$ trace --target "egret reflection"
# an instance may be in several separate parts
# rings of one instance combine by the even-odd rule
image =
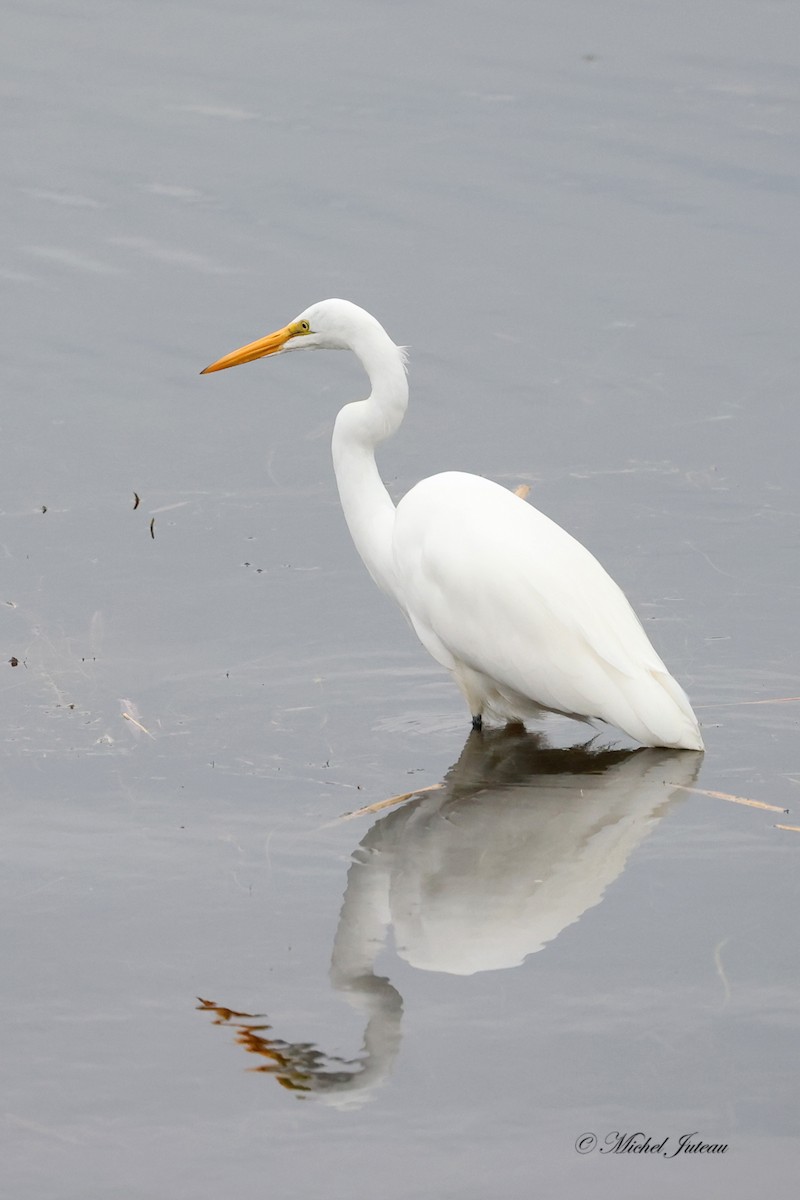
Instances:
[[[631,854],[696,777],[702,755],[663,749],[611,750],[582,745],[566,749],[551,748],[544,735],[509,726],[498,730],[473,730],[439,790],[431,791],[376,820],[354,852],[333,947],[330,976],[333,985],[365,1018],[362,1052],[352,1062],[329,1058],[310,1043],[286,1043],[274,1038],[271,1029],[235,1013],[225,1021],[237,1028],[237,1041],[264,1059],[260,1067],[303,1096],[312,1094],[336,1104],[362,1104],[390,1074],[400,1046],[402,999],[390,982],[375,973],[376,960],[392,931],[396,953],[416,969],[460,975],[515,967],[551,942],[601,901],[606,890],[621,874]]]

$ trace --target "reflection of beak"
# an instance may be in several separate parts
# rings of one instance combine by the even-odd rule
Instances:
[[[279,352],[285,344],[293,335],[292,328],[288,326],[248,344],[224,356],[205,368],[200,374],[210,373],[252,361]]]

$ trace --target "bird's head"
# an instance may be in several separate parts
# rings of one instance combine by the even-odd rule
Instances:
[[[201,374],[211,373],[267,356],[298,349],[354,349],[363,338],[377,331],[383,332],[382,327],[369,313],[349,301],[338,299],[329,299],[310,306],[287,325],[222,357],[204,369]]]

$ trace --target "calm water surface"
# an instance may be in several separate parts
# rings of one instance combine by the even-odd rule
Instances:
[[[528,1198],[534,1195],[790,1197],[797,1177],[797,868],[800,820],[798,609],[797,209],[800,14],[792,1],[431,4],[82,3],[7,4],[1,42],[4,308],[0,734],[3,754],[2,987],[4,1193],[20,1200],[201,1200],[229,1196]],[[396,497],[425,473],[457,467],[532,488],[530,499],[584,540],[624,587],[703,720],[706,756],[635,749],[609,730],[582,750],[580,728],[554,719],[538,731],[469,736],[461,698],[374,589],[351,547],[338,507],[327,445],[337,405],[363,394],[364,380],[350,355],[303,355],[200,380],[203,365],[331,294],[368,307],[411,352],[412,405],[404,428],[380,460]],[[661,1155],[600,1153],[615,1130],[668,1141]],[[421,787],[409,804],[341,822],[340,814]],[[667,1156],[685,1133],[726,1153]],[[760,800],[789,814],[735,804],[710,792]]]

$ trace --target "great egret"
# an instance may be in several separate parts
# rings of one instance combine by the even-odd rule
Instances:
[[[366,370],[372,389],[367,399],[344,405],[336,418],[332,442],[334,467],[344,515],[356,547],[375,583],[398,602],[428,652],[453,674],[466,699],[476,728],[485,716],[523,722],[547,709],[573,717],[606,721],[647,745],[701,750],[704,744],[687,696],[657,655],[624,594],[590,553],[563,529],[509,490],[480,476],[448,471],[421,481],[395,506],[379,476],[374,448],[397,431],[407,410],[408,390],[404,354],[374,317],[348,300],[330,299],[310,306],[288,325],[217,360],[201,373],[210,373],[270,355],[300,349],[351,349]]]

